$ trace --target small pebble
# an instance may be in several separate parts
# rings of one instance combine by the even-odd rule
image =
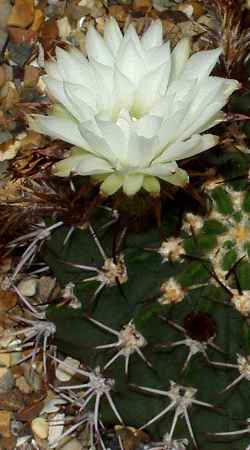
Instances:
[[[10,131],[0,131],[0,144],[4,143],[8,141],[12,138],[12,135],[8,132]]]
[[[31,56],[32,55],[33,47],[32,45],[25,43],[27,42],[22,42],[18,44],[14,44],[10,42],[8,46],[9,54],[10,59],[18,65],[20,66],[24,66],[25,64]]]
[[[24,79],[24,86],[29,88],[33,88],[37,85],[39,78],[40,72],[39,68],[31,65],[27,65],[25,66]]]
[[[44,402],[44,405],[40,413],[41,415],[45,414],[49,414],[56,413],[60,410],[61,406],[66,404],[68,402],[67,401],[59,397],[55,397],[54,395],[56,395],[50,391],[47,393],[47,397]],[[50,396],[53,395],[53,397]]]
[[[39,9],[35,9],[34,14],[34,19],[31,28],[31,30],[35,32],[39,31],[40,28],[44,22],[44,13]]]
[[[9,411],[2,410],[1,412],[0,410],[0,435],[6,438],[12,437],[11,436],[11,425],[12,413]]]
[[[110,16],[115,17],[117,21],[122,23],[126,21],[128,14],[124,8],[122,6],[118,5],[111,5],[109,9]]]
[[[10,0],[0,0],[0,12],[1,10],[0,19],[0,28],[1,30],[5,30],[7,26],[8,22],[8,19],[11,12],[12,7],[11,6]]]
[[[81,363],[77,360],[70,357],[66,357],[64,361],[64,363],[70,366],[70,368],[65,367],[63,364],[59,364],[57,368],[56,369],[56,378],[61,381],[64,382],[70,381],[70,380],[75,373],[74,367],[75,369],[79,368],[80,364]]]
[[[78,440],[74,438],[69,441],[64,445],[60,447],[60,450],[82,450],[83,447],[82,446],[79,440]]]
[[[58,20],[57,19],[57,24],[58,28],[59,36],[62,40],[66,40],[69,35],[70,35],[71,31],[72,31],[71,26],[69,22],[68,17],[64,17]]]
[[[24,376],[21,376],[16,379],[16,387],[24,394],[30,394],[32,392],[32,388],[31,387],[27,382]]]
[[[43,440],[47,438],[49,429],[48,422],[46,419],[41,417],[36,417],[38,418],[33,419],[31,425],[32,431],[34,435],[35,438],[41,439]]]
[[[0,399],[1,403],[1,407],[3,410],[10,411],[17,413],[21,411],[25,406],[23,395],[18,390],[13,388],[8,394],[9,395],[3,394],[2,393]]]
[[[57,442],[61,440],[60,439],[63,433],[64,427],[65,418],[65,414],[63,413],[57,413],[57,414],[53,416],[53,420],[51,421],[49,425],[48,440],[49,445],[51,446]],[[57,426],[54,425],[57,424]]]
[[[6,81],[6,74],[3,66],[0,66],[0,87],[1,89],[4,85]]]
[[[27,297],[31,297],[35,295],[36,291],[37,283],[37,279],[33,278],[29,278],[25,280],[23,280],[18,284],[18,288],[22,295]]]
[[[43,146],[45,141],[43,136],[42,135],[31,130],[27,130],[27,132],[26,136],[22,139],[21,144],[21,148],[27,150],[33,150],[37,148],[39,148]],[[36,287],[38,284],[38,291],[40,288],[40,280],[36,280]],[[40,291],[39,294],[40,296]]]
[[[14,385],[14,379],[11,370],[5,367],[0,367],[0,394],[10,392]]]
[[[3,64],[3,65],[5,72],[7,81],[12,81],[13,79],[13,67],[7,64]]]
[[[38,281],[38,294],[42,301],[45,302],[46,302],[52,293],[55,288],[56,284],[56,279],[48,276],[42,276]],[[35,144],[33,141],[33,148]],[[40,136],[41,138],[41,135],[38,135],[38,137]]]
[[[12,363],[11,357],[11,353],[9,352],[5,353],[0,353],[0,365],[6,367],[11,367]]]
[[[27,382],[30,386],[33,392],[39,392],[41,389],[42,382],[40,374],[38,373],[39,367],[37,363],[36,367],[36,371],[33,371],[30,364],[28,363],[23,365],[24,371],[24,375]],[[42,362],[41,365],[42,367]]]
[[[28,27],[33,22],[34,14],[34,7],[33,0],[16,0],[8,20],[8,25],[10,26],[14,26],[19,27],[24,29]]]
[[[11,140],[3,144],[0,144],[0,162],[13,159],[16,155],[21,146],[20,142],[16,140],[16,141]],[[5,291],[5,295],[2,295],[4,291],[0,291],[0,313],[3,308],[5,308],[5,312],[6,311],[12,308],[11,303],[14,307],[16,303],[16,298],[15,293]]]
[[[152,4],[151,0],[134,0],[133,2],[133,6],[132,6],[134,11],[146,12],[150,10],[152,8]]]
[[[12,257],[8,256],[4,257],[2,257],[1,260],[1,273],[8,273],[10,270],[12,266]]]
[[[2,51],[6,43],[8,36],[7,32],[3,30],[0,29],[0,52]]]
[[[179,5],[179,6],[178,10],[182,12],[189,18],[191,18],[194,12],[194,9],[192,5],[193,4],[186,3]]]
[[[205,12],[205,9],[204,2],[202,2],[198,0],[192,0],[191,3],[191,4],[193,8],[193,12],[194,16],[198,18],[202,16]]]

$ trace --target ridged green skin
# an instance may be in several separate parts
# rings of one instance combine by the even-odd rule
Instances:
[[[170,349],[160,350],[158,345],[179,341],[185,337],[161,319],[161,315],[183,326],[183,320],[190,312],[197,311],[210,314],[216,323],[216,336],[214,342],[224,350],[223,354],[210,347],[206,352],[211,361],[236,364],[237,354],[250,355],[250,329],[246,317],[236,311],[230,300],[230,295],[212,276],[215,249],[221,249],[221,235],[225,243],[229,240],[227,236],[239,221],[250,222],[250,197],[246,175],[249,164],[247,156],[236,153],[222,155],[215,154],[211,155],[212,164],[217,164],[225,177],[244,177],[222,184],[207,192],[209,211],[203,218],[203,227],[198,231],[190,235],[182,228],[180,233],[187,256],[176,261],[164,261],[157,251],[161,244],[158,228],[139,234],[127,233],[122,248],[128,272],[128,281],[123,285],[103,288],[93,308],[88,301],[100,283],[94,282],[79,282],[91,274],[67,265],[64,261],[102,268],[103,262],[89,231],[75,230],[67,246],[62,245],[68,229],[57,230],[43,248],[43,257],[55,274],[62,287],[70,281],[77,283],[75,293],[82,303],[82,309],[58,308],[54,307],[49,310],[48,316],[57,326],[56,341],[58,348],[66,354],[80,359],[91,367],[102,366],[112,357],[113,351],[94,350],[94,346],[114,342],[115,338],[91,323],[84,317],[86,313],[117,331],[133,317],[137,329],[146,338],[148,345],[141,350],[153,366],[154,370],[150,369],[136,354],[131,357],[128,382],[124,375],[124,358],[120,358],[103,374],[115,379],[115,391],[111,395],[126,425],[140,427],[167,406],[167,401],[162,397],[135,391],[130,384],[168,390],[170,379],[181,385],[196,387],[196,399],[216,405],[216,410],[193,405],[188,411],[200,450],[245,450],[250,440],[249,436],[233,440],[213,437],[205,433],[239,430],[243,426],[242,422],[250,416],[250,381],[242,380],[237,386],[226,393],[220,392],[240,375],[237,369],[211,367],[200,353],[193,356],[186,370],[180,372],[189,350],[185,345]],[[241,290],[250,290],[249,241],[239,248],[239,243],[231,240],[221,258],[216,258],[217,269],[229,270],[242,255],[243,249],[245,256],[236,267]],[[162,305],[157,301],[162,295],[160,288],[172,276],[185,290],[185,299],[174,305]],[[173,418],[173,411],[146,429],[154,441],[158,440],[170,429]],[[112,256],[112,243],[116,226],[108,228],[104,234],[101,230],[97,219],[91,222],[108,256]],[[163,227],[168,237],[172,237],[178,221],[176,205],[172,205],[163,219]],[[103,400],[101,406],[101,417],[105,425],[111,426],[118,422]],[[173,438],[190,438],[184,418],[179,418]],[[242,192],[243,202],[240,211],[236,211],[232,199],[232,191]],[[235,276],[231,275],[226,282],[230,289],[236,289]],[[194,448],[190,439],[188,449]]]

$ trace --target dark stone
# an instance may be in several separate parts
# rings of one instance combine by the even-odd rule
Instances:
[[[12,138],[12,135],[8,132],[10,131],[1,131],[0,129],[0,144],[2,144],[8,141]]]
[[[8,35],[6,31],[0,30],[0,54],[3,51],[6,44],[7,43]]]
[[[34,47],[33,45],[30,45],[24,42],[19,44],[14,44],[10,42],[8,46],[10,60],[11,60],[20,66],[23,66],[28,60],[31,57]]]

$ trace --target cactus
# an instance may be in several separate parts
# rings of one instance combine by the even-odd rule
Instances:
[[[111,0],[91,3],[94,9],[82,2],[35,2],[34,20],[22,33],[30,42],[31,55],[24,65],[10,61],[17,29],[13,28],[1,51],[5,82],[1,90],[3,139],[0,151],[0,161],[10,157],[8,173],[0,174],[0,228],[1,330],[0,363],[3,381],[11,376],[10,365],[23,365],[22,370],[14,369],[13,397],[2,393],[4,419],[0,425],[0,447],[59,449],[81,444],[87,450],[250,450],[250,217],[249,162],[250,112],[249,17],[245,0],[155,0],[151,1]],[[68,437],[75,433],[81,442],[67,442]],[[30,63],[38,65],[34,73],[26,73]],[[126,6],[109,9],[112,3]],[[162,33],[171,45],[162,43]],[[50,3],[43,17],[41,4],[45,7]],[[22,133],[26,120],[30,129]],[[6,415],[9,405],[15,414]],[[201,49],[212,50],[199,55]],[[38,83],[39,67],[42,78]]]
[[[65,240],[70,228],[62,226],[54,231],[53,238],[46,241],[42,248],[42,256],[55,274],[62,287],[74,287],[74,294],[81,304],[79,309],[51,306],[47,312],[47,319],[56,325],[55,341],[58,349],[68,355],[82,360],[89,370],[87,377],[97,377],[99,385],[86,398],[97,414],[95,424],[96,430],[100,419],[107,428],[120,422],[148,431],[153,441],[163,440],[166,448],[195,448],[197,444],[202,450],[228,450],[231,440],[242,434],[233,444],[235,450],[245,450],[249,442],[247,420],[249,415],[250,349],[250,333],[248,321],[250,310],[250,283],[248,274],[250,269],[250,195],[247,189],[247,158],[237,153],[218,158],[221,176],[207,181],[202,185],[207,201],[207,213],[203,215],[188,206],[184,214],[180,232],[176,237],[176,208],[169,209],[167,217],[163,218],[164,240],[160,239],[157,228],[137,234],[119,229],[119,223],[103,226],[104,215],[94,217],[85,229],[74,229],[69,239]],[[75,382],[74,389],[82,385],[79,379]],[[103,386],[108,386],[111,402]],[[82,389],[92,383],[84,381]],[[79,370],[79,376],[87,372]],[[223,431],[232,433],[224,436]]]

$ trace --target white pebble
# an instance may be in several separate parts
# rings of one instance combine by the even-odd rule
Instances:
[[[31,426],[34,437],[35,437],[42,440],[47,439],[48,435],[49,428],[48,423],[46,419],[41,417],[36,417],[38,418],[33,419]]]
[[[30,279],[23,280],[18,284],[18,288],[22,295],[26,296],[27,297],[31,297],[35,295],[37,286],[37,279],[33,278],[28,278]]]
[[[64,382],[68,382],[76,372],[77,371],[73,370],[79,368],[80,364],[81,363],[77,360],[70,357],[66,357],[65,361],[64,359],[64,364],[59,364],[57,368],[56,369],[56,378],[61,381]],[[64,365],[65,363],[67,366],[71,366],[69,368]]]

